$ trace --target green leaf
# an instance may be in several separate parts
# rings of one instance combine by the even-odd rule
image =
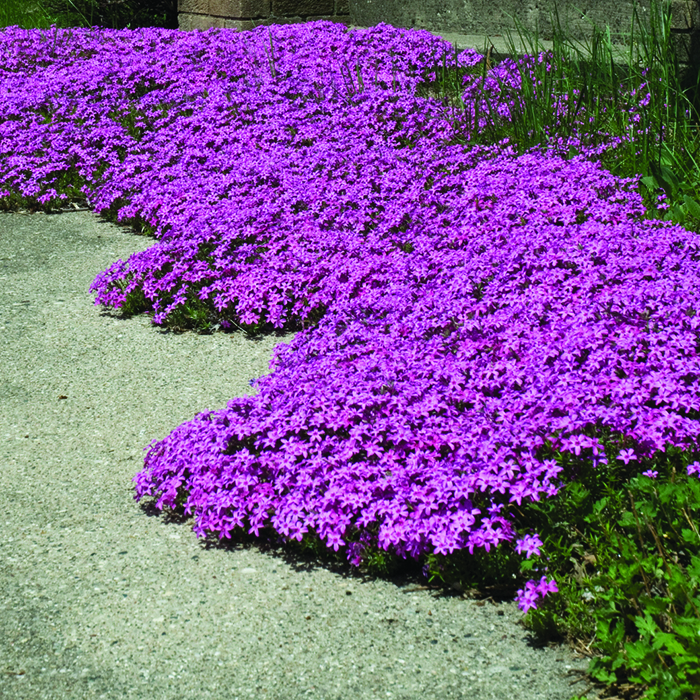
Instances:
[[[671,634],[672,633],[659,632],[655,637],[652,645],[655,650],[660,650],[664,649],[669,654],[681,656],[685,654],[684,646],[679,642],[675,635]]]
[[[659,628],[657,624],[652,618],[650,613],[645,611],[644,617],[636,617],[634,620],[636,626],[641,636],[646,635],[653,638],[659,632]]]
[[[670,602],[670,599],[666,598],[652,598],[639,601],[643,603],[645,610],[645,614],[652,615],[660,615],[665,613]],[[638,626],[638,629],[642,630]]]
[[[592,677],[603,683],[611,684],[617,681],[616,675],[610,672],[606,667],[610,659],[609,657],[600,659],[596,658],[591,660],[588,670]]]
[[[650,653],[650,648],[646,640],[640,642],[628,643],[624,645],[630,664],[634,666],[641,666],[648,662],[648,657]]]
[[[693,218],[700,219],[700,204],[694,199],[688,195],[684,195],[684,204],[687,211]]]
[[[680,181],[672,168],[663,165],[660,167],[662,180],[669,185],[672,191],[676,191],[680,186]]]
[[[524,573],[533,569],[538,563],[537,559],[525,559],[521,562],[520,567],[520,571]]]
[[[700,580],[700,557],[696,555],[691,556],[691,561],[687,568],[687,572],[696,583]]]
[[[681,618],[683,621],[676,618],[673,623],[674,631],[680,636],[685,637],[687,641],[684,646],[687,653],[689,651],[691,646],[697,646],[700,642],[700,621],[689,618]]]
[[[660,188],[656,180],[653,176],[646,176],[641,178],[641,183],[645,185],[649,191],[653,192]]]
[[[681,207],[677,205],[673,205],[669,210],[667,210],[666,220],[672,220],[681,223],[685,221],[686,217],[685,213]]]

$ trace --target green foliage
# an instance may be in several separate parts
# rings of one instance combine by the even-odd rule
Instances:
[[[117,225],[130,227],[136,234],[154,237],[157,226],[147,221],[140,216],[119,219],[119,210],[128,204],[123,198],[118,198],[112,202],[109,208],[103,209],[99,212],[101,217],[106,220]]]
[[[521,557],[504,545],[487,552],[482,549],[475,549],[472,555],[466,550],[456,551],[450,555],[432,554],[427,555],[425,563],[426,571],[430,582],[437,582],[448,588],[463,592],[469,592],[482,596],[489,596],[499,599],[513,599],[518,585],[523,583],[520,573]]]
[[[26,29],[35,28],[47,29],[54,25],[61,27],[82,27],[99,26],[117,29],[143,27],[151,26],[178,29],[177,0],[33,0],[1,0],[0,5],[0,27],[18,25]]]
[[[57,194],[46,201],[39,201],[39,195],[33,196],[24,196],[11,190],[11,185],[7,188],[11,192],[0,199],[0,211],[16,211],[20,208],[35,212],[52,213],[66,209],[70,209],[73,204],[79,207],[85,206],[86,200],[82,188],[85,184],[85,180],[74,167],[70,167],[66,170],[58,170],[46,175],[48,180]],[[66,195],[60,199],[60,194]]]
[[[658,162],[650,161],[648,174],[641,178],[642,192],[652,217],[681,224],[690,230],[700,231],[700,167],[696,159],[700,145],[696,134],[693,134],[693,153],[685,152],[685,161],[681,159],[684,154],[676,154],[669,148],[663,148]],[[667,209],[657,208],[660,195],[667,203]]]
[[[455,120],[464,116],[466,108],[461,98],[463,76],[469,74],[497,80],[500,96],[487,89],[477,93],[474,111],[470,118],[468,141],[487,144],[509,141],[520,152],[578,141],[587,148],[608,147],[600,162],[617,176],[643,179],[642,191],[651,217],[675,221],[695,231],[700,227],[700,112],[699,65],[681,66],[671,28],[671,3],[666,0],[652,3],[649,23],[642,22],[636,7],[625,49],[613,43],[609,28],[591,27],[590,39],[578,43],[568,38],[556,14],[552,19],[553,37],[551,50],[546,50],[538,34],[529,32],[516,22],[517,37],[507,34],[508,58],[517,61],[524,53],[534,58],[544,52],[547,60],[516,64],[522,83],[529,89],[517,89],[491,71],[496,62],[489,49],[482,64],[471,69],[441,67],[435,79],[420,86],[419,94],[439,96],[449,107]],[[497,114],[498,102],[512,102],[518,106],[507,116]],[[658,194],[665,194],[669,208],[659,207]],[[490,115],[484,127],[473,128],[485,114]],[[572,145],[568,155],[573,156],[580,152]]]
[[[81,26],[85,27],[96,26],[118,29],[154,26],[177,29],[177,0],[41,0],[41,5],[47,14],[51,16],[59,27]]]
[[[196,293],[189,293],[184,304],[176,308],[169,318],[167,326],[176,331],[193,330],[200,333],[208,333],[218,327],[218,317],[212,313],[211,305],[199,299]]]
[[[139,288],[126,294],[125,300],[120,310],[123,315],[127,317],[148,311],[149,309],[149,305],[142,290]]]
[[[405,568],[406,562],[398,557],[374,546],[365,548],[360,567],[361,571],[370,576],[382,578],[389,578],[398,574]]]
[[[597,646],[603,654],[590,665],[593,676],[606,682],[617,680],[620,673],[625,673],[632,682],[649,686],[647,698],[684,698],[700,686],[700,538],[695,522],[700,514],[700,482],[696,479],[657,484],[647,477],[636,477],[628,487],[629,507],[624,509],[615,529],[608,533],[605,543],[615,557],[605,556],[607,566],[600,576],[602,591],[596,616],[598,631]]]
[[[396,555],[380,549],[374,545],[364,544],[359,570],[361,574],[375,578],[390,579],[409,571],[415,572],[416,568],[415,562],[404,560]],[[283,545],[286,552],[291,552],[311,561],[323,563],[344,568],[348,567],[347,552],[344,547],[336,551],[328,547],[326,543],[315,530],[311,529],[303,537],[301,541],[293,540],[283,540]],[[345,533],[345,539],[348,543],[357,542],[359,534],[355,531]],[[266,534],[267,542],[280,542],[279,535],[270,530]]]
[[[686,476],[683,466],[691,456],[674,451],[657,460],[630,468],[620,463],[596,468],[568,460],[569,473],[578,465],[577,479],[566,484],[555,498],[523,507],[521,515],[523,525],[537,527],[544,544],[539,560],[525,563],[545,568],[559,583],[560,593],[546,597],[538,609],[528,613],[527,624],[541,635],[561,635],[597,654],[588,670],[594,679],[605,685],[633,684],[645,690],[645,699],[690,698],[700,684],[700,537],[697,524],[700,520],[700,479]],[[656,480],[638,473],[646,469],[659,471]],[[611,445],[612,458],[618,452]]]
[[[45,10],[39,1],[33,2],[29,2],[26,0],[3,0],[0,3],[0,27],[5,27],[17,25],[23,28],[28,29],[37,28],[46,29],[50,27],[52,23],[52,18]]]

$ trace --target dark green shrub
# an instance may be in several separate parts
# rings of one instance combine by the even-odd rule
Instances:
[[[76,26],[98,26],[118,29],[154,26],[174,29],[178,28],[177,13],[177,0],[41,0],[41,5],[46,12],[55,19],[57,26],[63,27]]]

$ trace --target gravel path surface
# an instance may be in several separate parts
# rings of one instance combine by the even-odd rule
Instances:
[[[89,212],[55,214],[0,213],[0,519],[5,523],[0,548],[0,698],[30,700],[99,698],[198,699],[268,698],[371,699],[567,700],[586,688],[577,672],[588,664],[565,648],[536,648],[529,644],[516,605],[476,602],[390,582],[341,575],[325,568],[296,565],[292,558],[263,552],[254,547],[206,548],[186,524],[168,523],[134,503],[131,479],[141,466],[143,447],[201,411],[223,407],[228,399],[250,391],[249,380],[266,372],[275,337],[252,342],[237,335],[171,334],[152,327],[146,316],[123,320],[94,307],[88,288],[95,275],[115,260],[152,245],[152,241],[100,220]]]

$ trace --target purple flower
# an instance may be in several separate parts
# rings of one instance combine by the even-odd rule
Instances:
[[[658,476],[658,471],[649,469],[641,474],[655,480]]]
[[[541,597],[543,598],[549,593],[554,593],[558,592],[558,588],[555,579],[547,580],[546,576],[543,576],[538,585],[537,583],[536,589]]]
[[[695,461],[688,465],[687,470],[687,475],[695,475],[700,477],[700,462]]]
[[[625,449],[621,450],[619,454],[617,459],[622,460],[626,464],[633,460],[638,460],[634,450],[635,449]]]
[[[535,535],[526,535],[521,539],[516,541],[516,552],[520,554],[524,552],[529,560],[531,555],[540,555],[540,547],[544,546],[537,533]]]
[[[532,580],[526,582],[525,587],[517,591],[516,600],[520,609],[525,613],[530,609],[536,609],[538,605],[538,599],[544,598],[550,593],[558,592],[558,588],[554,579],[549,580],[544,575],[538,583]]]
[[[533,582],[527,582],[525,588],[517,590],[516,600],[519,608],[525,613],[530,609],[537,609],[537,600],[539,596],[538,592],[534,586],[535,585],[528,585]]]
[[[700,246],[696,235],[668,223],[647,220],[636,182],[616,178],[594,161],[616,143],[603,135],[602,146],[560,140],[520,155],[507,143],[476,147],[474,138],[490,119],[509,119],[520,108],[529,73],[551,56],[523,57],[468,76],[464,86],[465,116],[453,121],[445,104],[420,88],[440,66],[475,66],[484,60],[472,50],[455,57],[450,44],[427,33],[381,25],[360,32],[328,21],[199,34],[159,31],[56,30],[48,55],[45,33],[9,28],[0,32],[0,201],[60,204],[68,196],[154,233],[153,247],[114,263],[93,281],[96,303],[113,309],[140,303],[157,324],[202,319],[228,329],[257,324],[302,331],[275,351],[269,374],[255,381],[256,395],[236,398],[219,410],[200,414],[148,448],[143,469],[134,477],[136,498],[154,497],[159,508],[184,500],[198,535],[232,536],[238,528],[256,532],[267,526],[292,540],[312,531],[359,564],[364,549],[378,546],[404,556],[493,548],[516,539],[514,521],[503,504],[536,501],[558,493],[564,470],[544,452],[550,446],[596,464],[605,462],[602,434],[613,434],[639,450],[622,449],[618,458],[627,464],[672,447],[696,451],[700,384],[687,378],[699,376]],[[520,592],[527,610],[556,584],[539,582]],[[516,552],[537,555],[542,544],[536,534],[516,540]],[[553,94],[552,115],[564,115],[566,104]],[[643,109],[644,88],[628,100]],[[274,71],[270,63],[270,40],[276,46]],[[700,475],[697,461],[687,471]]]

